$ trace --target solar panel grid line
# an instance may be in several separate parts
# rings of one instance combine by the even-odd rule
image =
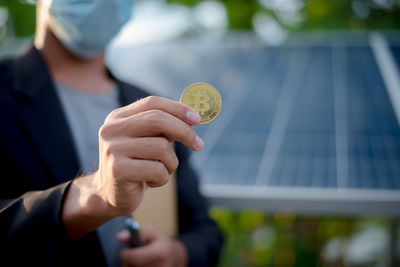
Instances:
[[[286,130],[288,126],[295,98],[300,87],[299,85],[304,75],[306,68],[299,68],[299,62],[302,66],[306,66],[306,63],[310,56],[310,50],[305,48],[306,49],[300,49],[302,52],[292,50],[287,69],[285,78],[283,82],[278,101],[275,110],[269,133],[267,138],[261,162],[255,180],[255,185],[269,184],[272,172],[285,135]]]
[[[261,77],[251,77],[254,75],[249,75],[250,83],[243,82],[241,90],[249,90],[251,93],[241,101],[240,106],[234,110],[234,119],[228,125],[224,132],[211,152],[210,156],[202,167],[208,168],[208,165],[215,161],[219,161],[220,165],[241,166],[237,171],[243,174],[237,182],[241,184],[253,184],[256,174],[265,140],[269,127],[266,118],[270,117],[275,106],[275,96],[283,79],[286,66],[287,53],[279,51],[279,53],[261,53],[264,49],[253,51],[248,55],[258,54],[258,60],[261,60],[263,68],[256,76]],[[211,173],[205,170],[204,174],[208,183],[215,184],[219,184],[223,181],[230,181],[225,172],[215,173]],[[229,162],[228,158],[236,154],[241,156],[235,158],[237,162]],[[274,71],[270,71],[272,66]]]
[[[312,187],[317,187],[320,185],[321,181],[323,181],[325,177],[322,177],[326,174],[324,174],[324,170],[327,168],[324,168],[324,164],[326,161],[326,159],[324,158],[314,157],[313,162],[313,167],[311,183],[309,186]]]
[[[237,61],[240,64],[244,64],[245,60],[239,58],[238,60],[237,54],[246,52],[242,51],[238,51],[237,49],[229,48],[231,49],[224,49],[218,46],[214,54],[210,55],[207,51],[204,51],[204,55],[201,56],[201,60],[204,61],[204,67],[202,70],[207,74],[207,78],[204,81],[214,84],[217,88],[229,86],[229,82],[237,78],[237,74],[238,70],[237,65]],[[210,68],[213,68],[213,71],[210,71]],[[226,92],[225,91],[221,92],[222,93]]]
[[[172,46],[161,54],[159,54],[151,61],[152,70],[156,69],[155,73],[161,73],[164,78],[169,81],[156,87],[165,94],[165,87],[170,86],[174,89],[169,89],[168,96],[178,100],[182,90],[192,83],[200,81],[212,83],[210,80],[210,73],[215,74],[219,73],[221,62],[229,63],[223,67],[229,70],[231,57],[228,50],[220,54],[218,61],[212,53],[218,53],[218,51],[205,51],[199,47],[189,47],[182,45]],[[151,82],[157,83],[158,75],[148,76],[149,77],[157,79]],[[214,68],[214,72],[209,72],[210,68]]]
[[[392,175],[394,182],[396,188],[400,188],[400,180],[398,179],[396,179],[396,177],[400,177],[400,168],[398,163],[393,160],[391,160],[389,161],[391,166],[392,170],[394,170],[392,174]]]
[[[246,183],[245,179],[248,179],[249,177],[248,173],[249,171],[247,164],[248,157],[247,153],[246,155],[238,155],[237,157],[239,158],[238,162],[239,162],[236,166],[236,171],[233,178],[234,178],[234,184],[237,184]]]
[[[262,77],[262,74],[267,67],[265,64],[265,58],[254,52],[246,61],[245,66],[241,67],[241,71],[252,75],[239,75],[239,81],[229,88],[229,97],[224,98],[223,105],[220,116],[221,118],[218,122],[208,126],[204,134],[203,139],[207,142],[201,153],[196,154],[195,158],[193,161],[196,167],[204,166],[205,162],[218,141],[223,135],[230,122],[235,118],[236,111],[240,108],[243,101],[248,97],[250,97],[251,90],[259,81]]]
[[[336,186],[337,182],[336,177],[336,172],[332,175],[329,170],[330,167],[329,158],[336,155],[335,149],[329,149],[332,142],[335,143],[334,136],[334,103],[333,99],[334,97],[332,77],[332,49],[328,47],[324,48],[317,48],[313,47],[313,60],[309,63],[310,72],[308,75],[309,99],[304,104],[308,106],[310,114],[306,114],[309,118],[308,123],[302,126],[303,131],[308,131],[307,137],[310,143],[304,149],[303,154],[312,152],[311,157],[320,159],[313,162],[319,162],[320,167],[316,169],[317,175],[313,175],[313,187],[324,185],[328,187]],[[313,171],[317,166],[313,165]],[[336,165],[335,160],[333,163]]]
[[[322,147],[327,147],[331,142],[330,132],[333,132],[333,122],[332,100],[331,64],[331,48],[310,47],[312,56],[306,66],[307,70],[303,81],[297,85],[302,87],[296,97],[292,114],[277,161],[281,166],[280,161],[284,166],[290,165],[286,159],[295,157],[299,160],[292,160],[298,167],[297,172],[293,173],[294,185],[307,182],[301,180],[310,180],[304,172],[298,171],[301,169],[302,161],[309,160],[311,165],[312,157],[317,156]],[[315,185],[313,186],[323,185],[332,186],[332,180],[330,172],[326,171],[317,175],[311,175],[313,170],[307,170],[307,174],[316,180],[310,183]],[[283,185],[279,179],[279,175],[274,171],[271,178],[271,185]],[[330,155],[330,152],[322,155]],[[302,63],[300,63],[300,68],[302,67]]]
[[[392,175],[386,171],[388,171],[387,167],[387,163],[386,159],[378,158],[374,158],[373,163],[372,163],[376,173],[377,173],[377,179],[375,179],[376,183],[377,184],[374,184],[372,188],[393,188],[392,180],[390,176]]]
[[[244,171],[242,166],[244,162],[245,161],[240,160],[240,154],[238,155],[233,154],[235,153],[229,153],[228,157],[230,158],[230,162],[224,166],[227,166],[225,167],[232,170],[231,174],[226,176],[230,177],[229,178],[229,184],[236,184],[240,183],[240,179],[242,176]],[[230,140],[234,143],[239,143],[243,140],[242,139],[239,135],[236,135],[235,138]]]
[[[400,140],[399,136],[395,137],[391,136],[384,136],[384,137],[383,141],[386,153],[386,159],[388,163],[389,167],[391,171],[393,183],[395,186],[395,188],[400,188],[400,179],[396,179],[396,177],[400,177],[400,165],[398,161],[400,157],[399,153],[400,149],[396,144],[395,139],[396,137],[396,140]]]
[[[347,52],[345,47],[338,47],[332,46],[332,71],[334,112],[335,138],[336,150],[337,186],[338,190],[348,187],[348,131],[347,126],[348,122],[347,117],[347,76]]]
[[[304,156],[300,158],[298,165],[296,177],[297,177],[294,182],[293,184],[296,186],[301,186],[307,183],[307,180],[310,175],[309,171],[310,171],[311,168],[310,167],[311,157],[309,156]]]
[[[188,53],[182,53],[182,50],[180,49],[176,51],[176,55],[171,54],[171,59],[178,58],[176,64],[171,64],[171,66],[166,66],[165,69],[169,68],[174,67],[176,68],[174,77],[179,81],[183,81],[185,85],[181,87],[182,89],[190,84],[197,82],[207,82],[213,84],[217,75],[221,73],[221,62],[225,62],[224,67],[228,71],[232,70],[229,63],[234,59],[231,55],[231,51],[225,51],[225,53],[218,53],[218,51],[205,51],[200,47],[196,47],[194,54],[189,48]],[[191,58],[186,65],[181,63],[182,59],[186,59]],[[217,57],[214,55],[216,54],[220,55]],[[180,91],[177,93],[180,94]]]
[[[378,33],[374,33],[370,35],[369,41],[382,77],[384,82],[391,102],[399,125],[400,125],[400,73],[396,64],[393,56],[391,53],[388,43],[382,35]]]
[[[393,142],[393,146],[390,147],[385,144],[388,134],[400,136],[398,128],[399,126],[395,112],[397,111],[392,106],[395,101],[391,101],[392,96],[389,92],[390,90],[385,83],[383,75],[383,80],[378,81],[379,76],[374,78],[370,75],[367,75],[366,80],[370,84],[377,88],[370,86],[371,90],[368,90],[369,98],[372,99],[372,110],[382,118],[386,120],[376,118],[377,129],[372,133],[368,135],[368,141],[370,145],[370,152],[374,157],[372,163],[376,175],[375,180],[377,181],[378,187],[376,188],[398,188],[398,181],[400,177],[398,174],[396,176],[390,160],[392,158],[397,160],[397,164],[399,164],[400,157],[395,152],[399,150],[396,146],[396,142]],[[379,60],[376,57],[376,52],[374,56],[377,64]],[[376,67],[376,71],[379,72],[379,63]],[[377,92],[382,92],[380,97]],[[372,90],[378,88],[382,90]],[[390,53],[387,48],[386,52]],[[386,91],[384,88],[386,85]]]
[[[379,72],[375,63],[374,57],[369,47],[357,49],[349,48],[349,69],[350,73],[348,86],[349,90],[349,154],[349,179],[352,181],[348,183],[350,187],[362,189],[374,187],[379,190],[380,175],[377,169],[373,167],[373,159],[377,157],[382,157],[382,148],[379,144],[383,133],[380,124],[381,120],[389,121],[392,115],[394,119],[393,109],[388,116],[382,116],[382,110],[391,105],[385,91],[383,83],[379,78]],[[396,121],[394,125],[389,126],[399,128]]]
[[[396,63],[398,68],[400,68],[400,44],[398,43],[396,44],[392,42],[390,42],[390,47],[391,51]],[[400,34],[398,34],[399,35],[400,37]]]
[[[218,122],[224,121],[226,105],[230,100],[231,95],[237,94],[238,87],[232,87],[232,84],[236,84],[240,78],[240,70],[247,64],[248,60],[245,56],[247,52],[245,49],[244,51],[232,48],[223,49],[219,46],[216,50],[219,52],[211,57],[211,58],[206,54],[201,57],[201,60],[204,61],[204,66],[201,71],[206,72],[209,78],[201,80],[203,82],[208,82],[218,89],[223,100],[223,104],[221,112],[217,120]],[[207,124],[207,125],[196,126],[196,130],[206,143],[206,147],[202,150],[208,155],[210,154],[214,146],[213,135],[213,124]],[[211,136],[211,139],[208,137]],[[211,72],[211,68],[213,68]]]

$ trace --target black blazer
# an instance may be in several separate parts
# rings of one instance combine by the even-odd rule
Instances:
[[[1,118],[0,147],[0,266],[106,266],[105,259],[94,231],[80,240],[68,241],[61,218],[61,211],[65,193],[74,177],[78,175],[80,169],[70,130],[46,65],[39,52],[33,46],[27,53],[17,59],[0,62],[0,114]],[[188,163],[188,152],[184,146],[178,144],[176,149],[180,162],[177,172],[179,226],[180,238],[189,251],[191,266],[206,266],[215,264],[222,244],[221,236],[218,228],[208,215],[206,202],[199,193],[196,176]],[[126,105],[149,94],[137,88],[117,80],[120,93],[120,104]]]

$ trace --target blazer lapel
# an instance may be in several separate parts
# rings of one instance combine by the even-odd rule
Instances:
[[[16,79],[15,87],[18,94],[23,94],[27,99],[27,104],[26,108],[20,115],[20,120],[28,135],[31,139],[40,155],[43,159],[54,177],[57,183],[62,183],[69,180],[77,175],[79,170],[79,165],[71,133],[59,99],[55,91],[53,83],[46,65],[39,52],[33,46],[28,53],[16,60],[15,66],[16,70]]]
[[[124,106],[128,105],[142,98],[149,96],[149,94],[142,90],[134,86],[125,83],[119,80],[116,80],[117,82],[118,87],[119,91],[119,100],[121,105]]]

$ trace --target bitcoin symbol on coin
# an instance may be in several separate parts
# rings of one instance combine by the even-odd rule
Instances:
[[[199,115],[203,116],[205,113],[206,112],[210,110],[210,105],[209,103],[210,99],[208,95],[203,91],[199,91],[198,93],[194,95],[193,107],[199,114]]]
[[[204,124],[208,123],[216,118],[220,112],[222,104],[222,100],[220,95],[216,89],[210,85],[205,83],[196,83],[191,85],[185,89],[181,96],[180,101],[181,102],[192,107],[201,117],[200,124]]]

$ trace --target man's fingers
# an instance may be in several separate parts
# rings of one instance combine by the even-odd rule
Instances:
[[[178,159],[173,148],[173,145],[166,138],[160,137],[143,137],[141,138],[126,138],[116,141],[110,143],[108,148],[110,153],[116,153],[121,154],[133,159],[143,159],[148,160],[161,161],[165,165],[168,170],[169,174],[172,174],[176,169],[178,165]]]
[[[170,114],[186,122],[191,125],[195,125],[200,122],[201,118],[193,109],[186,105],[163,97],[154,96],[150,96],[135,102],[129,105],[119,109],[115,112],[116,116],[121,117],[127,117],[143,112],[151,110],[161,110]]]
[[[113,175],[117,178],[117,182],[122,183],[127,183],[131,182],[135,184],[139,182],[144,182],[150,187],[159,187],[167,183],[170,176],[168,170],[162,162],[150,160],[142,160],[136,159],[120,158],[113,166]]]
[[[164,251],[162,245],[156,240],[160,238],[160,234],[154,228],[150,227],[143,226],[140,231],[141,237],[145,244],[144,246],[132,249],[125,249],[121,251],[120,256],[122,263],[134,266],[145,266],[154,264],[159,262],[163,260]]]
[[[127,106],[113,111],[107,118],[105,123],[101,128],[99,132],[100,137],[104,139],[117,136],[142,137],[155,137],[162,136],[166,138],[170,141],[178,141],[192,149],[197,151],[202,149],[204,143],[196,134],[191,126],[198,124],[202,118],[191,108],[183,104],[166,98],[153,96],[138,101]]]
[[[146,244],[150,243],[157,238],[159,234],[157,230],[150,226],[142,225],[140,229],[140,237],[142,241]],[[127,243],[131,241],[131,239],[130,232],[126,229],[123,230],[117,233],[116,237],[118,241],[125,243]]]
[[[128,266],[145,266],[150,265],[156,263],[160,261],[159,257],[160,258],[157,247],[151,244],[133,249],[125,249],[121,250],[120,254],[120,258],[122,263],[127,265]]]
[[[143,241],[146,244],[153,242],[155,240],[160,237],[161,234],[158,230],[151,226],[147,225],[142,225],[140,229],[140,234]]]
[[[149,111],[145,111],[138,115],[132,116],[121,121],[119,129],[125,132],[127,136],[150,137],[164,136],[170,140],[175,140],[180,142],[192,149],[197,151],[202,149],[204,145],[203,141],[199,138],[193,128],[183,121],[166,112],[158,110],[151,110]]]

